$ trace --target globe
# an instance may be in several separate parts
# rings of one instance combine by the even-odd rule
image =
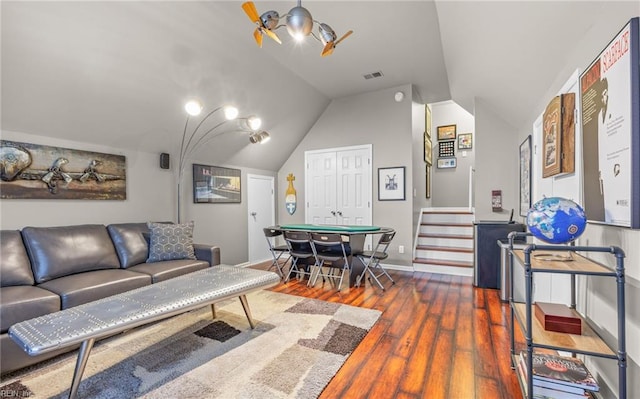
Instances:
[[[537,238],[548,243],[557,244],[567,243],[576,239],[583,233],[586,227],[586,216],[582,207],[573,201],[568,199],[557,197],[548,197],[536,202],[528,212],[526,221],[529,231]]]

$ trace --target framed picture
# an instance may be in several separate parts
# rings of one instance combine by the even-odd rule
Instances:
[[[453,157],[455,154],[455,141],[439,141],[438,144],[438,150],[439,148],[438,155],[440,157]]]
[[[430,138],[425,131],[424,138],[424,160],[428,165],[432,165],[432,143]]]
[[[543,178],[549,177],[561,173],[561,156],[562,150],[561,131],[562,125],[561,96],[556,96],[548,105],[545,110],[543,116],[543,139],[542,152]]]
[[[471,149],[472,147],[472,133],[466,133],[464,134],[460,134],[458,137],[458,149]]]
[[[530,134],[519,147],[519,170],[520,192],[519,196],[520,200],[520,216],[526,216],[531,206],[531,178],[532,158],[531,154],[532,150]]]
[[[390,167],[386,168],[378,168],[378,201],[395,200],[405,200],[405,167]]]
[[[425,134],[430,140],[431,136],[431,111],[428,105],[425,104]]]
[[[222,167],[193,164],[193,187],[194,203],[241,203],[241,171],[237,169],[226,168]]]
[[[431,165],[427,163],[426,167],[425,180],[426,186],[425,184],[426,199],[431,198]]]
[[[456,168],[457,166],[457,158],[453,157],[451,158],[439,158],[437,162],[437,169]]]
[[[437,130],[438,140],[454,140],[456,137],[456,124],[452,125],[438,126]]]

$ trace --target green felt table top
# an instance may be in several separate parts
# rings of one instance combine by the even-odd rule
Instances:
[[[353,233],[358,232],[371,232],[378,231],[382,228],[375,226],[353,225],[329,225],[307,224],[284,224],[279,226],[280,229],[287,230],[297,230],[314,231],[337,232],[349,232]]]

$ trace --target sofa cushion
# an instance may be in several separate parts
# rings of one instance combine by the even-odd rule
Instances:
[[[155,223],[151,222],[147,223],[150,231],[150,238],[148,263],[171,260],[188,259],[196,260],[193,245],[193,230],[194,222],[193,221],[183,224],[171,224]]]
[[[65,309],[144,286],[151,284],[151,279],[149,275],[143,274],[121,269],[107,269],[80,273],[51,280],[39,285],[42,287],[59,295],[61,300],[61,308]]]
[[[74,225],[76,226],[53,227],[25,227],[22,231],[22,235],[31,263],[34,276],[37,283],[42,283],[57,278],[86,271],[119,268],[120,264],[113,244],[105,226],[101,225]]]
[[[0,287],[23,285],[34,285],[34,280],[29,259],[19,230],[4,230],[0,232]]]
[[[122,268],[127,268],[141,263],[145,263],[148,257],[149,251],[149,244],[148,239],[149,229],[146,223],[125,223],[121,224],[110,224],[107,228],[115,247]],[[145,239],[145,233],[147,236]]]
[[[198,260],[172,260],[160,262],[140,264],[129,268],[129,270],[150,275],[152,279],[153,283],[155,283],[209,267],[209,262]]]
[[[61,310],[60,297],[54,293],[38,287],[30,286],[11,286],[0,288],[0,332],[5,334],[11,325],[26,320]]]

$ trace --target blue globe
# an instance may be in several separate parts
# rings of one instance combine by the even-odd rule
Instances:
[[[537,238],[548,243],[557,244],[567,243],[576,239],[583,233],[586,227],[586,216],[582,207],[571,200],[558,197],[549,197],[536,202],[528,212],[526,221],[529,231]]]

